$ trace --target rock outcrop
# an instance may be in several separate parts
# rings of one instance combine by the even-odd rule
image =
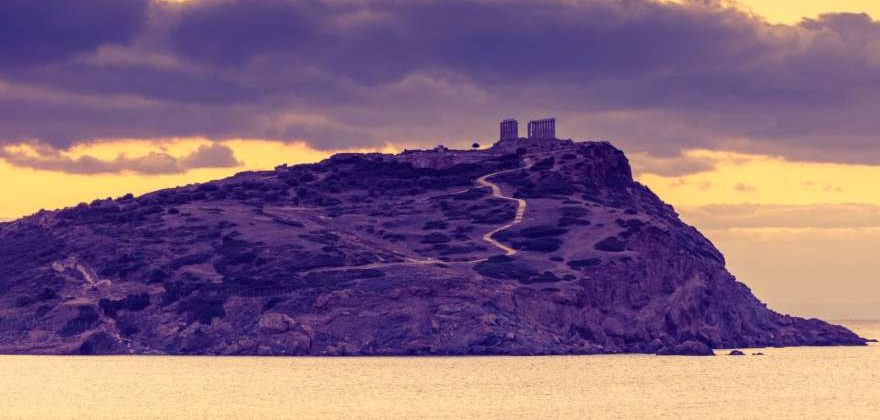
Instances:
[[[769,309],[726,270],[723,255],[695,229],[681,222],[673,209],[633,179],[625,155],[606,142],[511,141],[483,151],[439,150],[398,155],[342,154],[319,163],[244,173],[219,181],[115,199],[100,200],[59,211],[44,212],[0,226],[0,353],[70,354],[419,355],[507,354],[518,355],[623,353],[710,354],[712,348],[819,345],[863,345],[866,341],[841,326],[778,314]]]

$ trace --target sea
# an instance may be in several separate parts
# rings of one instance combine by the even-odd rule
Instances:
[[[743,349],[747,356],[728,356],[729,350],[716,350],[717,357],[686,357],[641,355],[526,357],[291,358],[283,357],[49,356],[0,356],[0,419],[488,419],[776,419],[880,419],[880,347],[875,343],[865,347],[823,347]],[[867,338],[880,338],[880,321],[839,321]]]

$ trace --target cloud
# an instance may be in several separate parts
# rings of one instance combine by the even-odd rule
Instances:
[[[93,50],[102,45],[127,43],[140,31],[146,20],[148,0],[4,0],[0,23],[0,67],[10,67],[61,60],[82,52]]]
[[[241,165],[230,148],[221,144],[202,145],[195,151],[178,158],[165,152],[150,152],[144,155],[132,157],[122,154],[117,155],[114,159],[106,160],[89,155],[73,156],[50,145],[33,142],[0,148],[0,158],[12,165],[27,168],[76,174],[102,174],[128,172],[151,175],[182,173],[192,169],[237,167]]]
[[[757,187],[743,183],[738,183],[733,187],[734,191],[739,192],[747,193],[748,192],[752,192],[756,191]]]
[[[648,173],[666,177],[678,177],[705,172],[713,170],[716,166],[715,160],[707,157],[682,154],[670,157],[664,157],[654,156],[644,153],[629,154],[629,157],[633,168],[633,172],[636,176]]]
[[[880,228],[880,206],[864,204],[828,204],[806,205],[764,205],[743,204],[739,205],[711,205],[696,207],[682,207],[678,209],[685,220],[703,229],[835,229]]]
[[[650,0],[422,0],[403,2],[384,0],[196,0],[184,3],[96,0],[63,2],[65,11],[94,23],[70,36],[72,24],[47,13],[49,2],[14,0],[15,8],[32,10],[27,24],[16,27],[26,45],[2,52],[8,65],[0,65],[0,82],[88,98],[88,103],[58,103],[39,95],[0,99],[0,138],[9,141],[37,138],[60,147],[101,138],[142,138],[200,136],[216,139],[253,138],[305,141],[318,148],[369,147],[391,142],[411,146],[437,144],[464,145],[496,137],[496,121],[506,116],[533,117],[557,115],[562,137],[609,139],[628,150],[661,159],[645,163],[645,169],[670,173],[704,170],[702,163],[668,160],[685,149],[716,148],[810,160],[880,164],[880,148],[875,147],[880,107],[880,25],[864,14],[832,14],[790,25],[774,25],[718,1],[661,2]],[[142,101],[136,106],[118,108],[100,101],[132,96]],[[321,122],[286,117],[292,115],[321,115]],[[120,18],[104,19],[107,10],[118,11]]]

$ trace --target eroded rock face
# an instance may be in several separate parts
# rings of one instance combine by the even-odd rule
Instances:
[[[772,312],[726,270],[723,256],[698,231],[682,223],[673,209],[633,179],[625,155],[607,143],[521,141],[481,151],[409,152],[401,156],[344,154],[319,163],[240,174],[224,180],[132,197],[97,201],[0,225],[0,353],[335,355],[589,354],[618,353],[709,354],[713,348],[815,345],[862,345],[866,341],[844,328],[813,319],[791,317]]]

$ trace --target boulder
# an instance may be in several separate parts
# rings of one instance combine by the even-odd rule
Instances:
[[[659,355],[669,355],[692,356],[714,356],[714,351],[705,344],[701,342],[693,340],[689,340],[682,343],[670,346],[667,346],[659,350],[656,354]]]

